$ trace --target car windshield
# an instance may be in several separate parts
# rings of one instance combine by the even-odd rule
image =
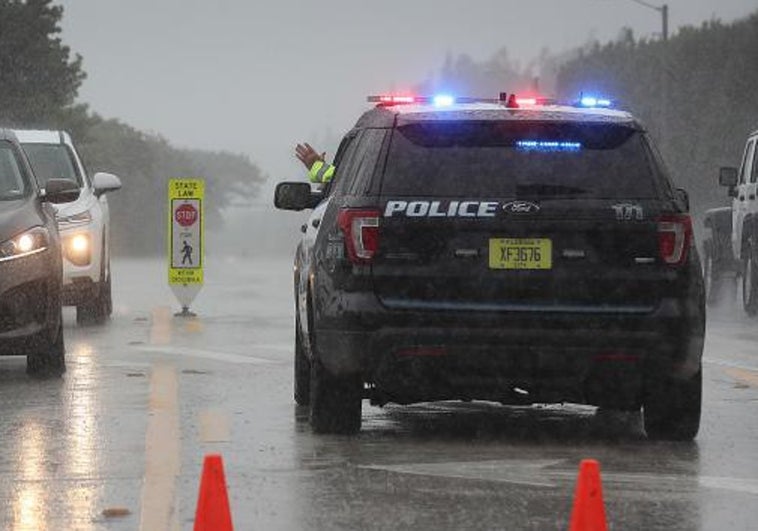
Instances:
[[[656,198],[656,168],[641,133],[630,127],[604,124],[598,125],[541,123],[474,122],[428,122],[402,126],[393,134],[382,190],[384,194],[403,196],[418,195],[433,185],[435,197],[489,196],[529,198],[554,197],[637,198]]]
[[[32,166],[34,172],[40,186],[44,188],[48,180],[54,178],[59,178],[68,179],[76,182],[82,187],[82,179],[74,164],[71,156],[66,146],[59,144],[48,144],[26,143],[23,146]]]
[[[24,196],[27,189],[23,172],[20,167],[17,159],[10,145],[4,142],[0,143],[0,200],[4,201],[18,199]]]

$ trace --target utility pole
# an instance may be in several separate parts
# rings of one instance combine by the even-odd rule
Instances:
[[[661,37],[663,42],[661,51],[660,64],[661,76],[660,81],[661,85],[660,92],[660,107],[658,119],[660,123],[659,132],[661,145],[664,150],[667,146],[669,127],[668,121],[669,117],[669,82],[667,78],[668,74],[668,48],[667,44],[669,33],[669,8],[668,4],[657,5],[651,3],[646,0],[632,0],[633,2],[661,13],[662,25]]]
[[[661,7],[662,21],[662,38],[664,42],[668,40],[668,19],[669,9],[667,4],[663,4]]]
[[[669,8],[667,4],[660,5],[655,5],[650,3],[645,0],[631,0],[636,3],[654,10],[661,13],[662,21],[662,40],[667,42],[668,38],[668,28]]]

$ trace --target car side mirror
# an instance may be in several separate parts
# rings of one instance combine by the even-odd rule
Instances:
[[[312,192],[310,184],[301,182],[283,182],[276,185],[274,197],[274,204],[277,209],[299,211],[312,208],[318,204],[322,197],[321,193],[317,193]]]
[[[738,169],[734,167],[721,167],[719,173],[719,185],[728,188],[728,197],[736,197],[737,195],[736,187],[738,183]]]
[[[47,181],[44,189],[41,195],[42,200],[56,204],[76,201],[79,197],[81,191],[79,185],[74,180],[53,178]]]
[[[719,185],[726,187],[735,187],[738,182],[738,169],[734,167],[721,167],[719,173]]]
[[[686,190],[682,188],[677,188],[675,191],[675,197],[682,207],[685,212],[689,212],[690,206],[689,196]]]
[[[103,172],[97,172],[93,177],[93,187],[95,195],[99,197],[105,193],[119,190],[122,186],[121,180],[114,174]]]

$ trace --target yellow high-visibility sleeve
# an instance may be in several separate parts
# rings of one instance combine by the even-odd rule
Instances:
[[[319,160],[312,165],[309,171],[309,177],[312,183],[326,183],[330,181],[334,174],[335,170],[334,166],[323,161]]]

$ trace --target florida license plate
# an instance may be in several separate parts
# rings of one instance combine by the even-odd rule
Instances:
[[[494,269],[548,270],[552,268],[552,241],[546,238],[524,239],[492,238],[489,242],[489,268]]]

